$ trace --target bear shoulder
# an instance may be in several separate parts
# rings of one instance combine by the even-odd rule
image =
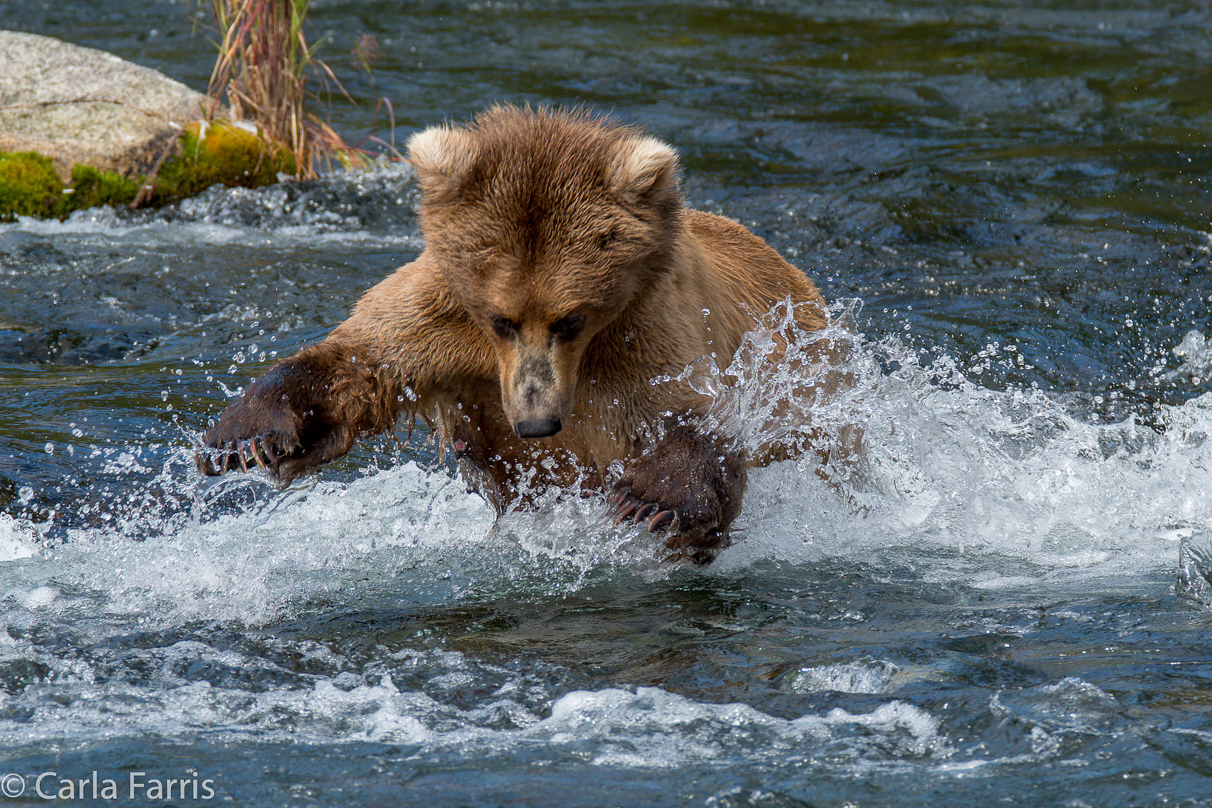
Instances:
[[[738,222],[719,215],[687,208],[684,212],[683,222],[687,239],[708,269],[706,279],[711,286],[710,297],[732,309],[746,309],[760,317],[780,303],[790,300],[797,305],[797,318],[806,330],[819,330],[827,325],[823,298],[815,285],[804,272],[789,263],[767,243]],[[746,331],[754,327],[753,319],[746,317],[738,319],[732,330]]]
[[[430,254],[426,252],[413,261],[399,268],[360,298],[349,318],[333,331],[328,340],[351,346],[374,358],[383,366],[399,370],[406,378],[406,383],[415,388],[450,387],[461,381],[472,385],[497,379],[497,363],[490,343],[469,314],[457,301]]]

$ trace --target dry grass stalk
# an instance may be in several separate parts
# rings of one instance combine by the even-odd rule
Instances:
[[[316,162],[329,162],[334,159],[345,165],[365,163],[363,152],[346,144],[332,128],[306,111],[307,101],[315,97],[308,89],[309,77],[317,73],[321,80],[340,86],[330,69],[312,56],[303,31],[310,0],[210,0],[222,37],[219,56],[211,78],[209,91],[212,115],[220,98],[226,95],[232,119],[255,121],[266,140],[289,150],[295,157],[298,179],[314,178]]]

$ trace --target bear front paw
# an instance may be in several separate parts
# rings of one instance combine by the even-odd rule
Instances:
[[[299,475],[313,471],[323,463],[340,456],[350,449],[353,439],[350,430],[331,415],[325,401],[315,392],[325,387],[307,367],[292,362],[277,365],[256,381],[241,398],[232,403],[203,437],[203,447],[196,452],[197,467],[201,473],[214,476],[238,469],[244,471],[259,466],[281,484],[287,484]]]
[[[673,551],[670,560],[689,559],[698,564],[709,563],[728,542],[728,529],[739,512],[746,481],[745,464],[739,453],[726,448],[722,440],[684,426],[670,431],[652,450],[633,463],[614,487],[608,498],[611,515],[617,524],[625,520],[638,524],[646,521],[649,532],[667,528],[671,532],[665,546]]]

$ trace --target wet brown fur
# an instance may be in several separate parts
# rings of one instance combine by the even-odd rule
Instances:
[[[636,130],[583,114],[500,107],[485,112],[465,128],[434,128],[413,136],[409,156],[421,182],[424,253],[364,294],[349,318],[324,341],[278,363],[229,408],[203,439],[219,452],[200,452],[199,467],[211,474],[260,460],[284,482],[342,455],[362,436],[391,430],[399,418],[424,417],[460,448],[461,463],[474,467],[492,501],[502,508],[518,495],[517,482],[533,469],[539,481],[561,486],[608,478],[608,466],[619,460],[627,466],[610,499],[620,517],[649,519],[652,527],[673,523],[669,548],[700,561],[708,560],[740,508],[745,462],[723,436],[696,433],[693,427],[673,428],[663,440],[653,438],[670,419],[703,413],[709,402],[682,383],[651,384],[655,377],[679,375],[687,365],[713,352],[725,366],[759,315],[790,298],[802,329],[819,330],[827,320],[815,285],[735,221],[684,208],[678,188],[676,156],[670,148]],[[550,437],[519,437],[519,431],[545,432],[555,429]]]

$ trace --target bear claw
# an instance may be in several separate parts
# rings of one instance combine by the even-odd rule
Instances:
[[[636,525],[646,521],[647,532],[654,532],[668,525],[674,533],[679,532],[682,519],[678,511],[673,508],[669,508],[658,502],[646,502],[637,498],[629,492],[623,489],[614,490],[606,500],[611,507],[609,514],[613,519],[613,524],[618,525],[626,521]]]
[[[653,532],[665,524],[669,524],[672,530],[677,532],[680,522],[680,518],[676,511],[672,509],[666,509],[658,512],[649,522],[647,528],[649,532]]]
[[[632,520],[634,524],[638,524],[642,521],[648,518],[648,516],[658,509],[659,505],[656,503],[645,503],[636,509]]]
[[[263,435],[252,439],[237,441],[228,441],[222,445],[210,447],[209,451],[199,452],[197,458],[198,469],[204,474],[210,476],[219,476],[237,468],[246,473],[253,463],[269,474],[278,474],[283,455],[274,452],[268,439]]]
[[[270,470],[265,461],[262,459],[261,452],[255,439],[248,441],[248,446],[249,452],[256,464],[264,471],[269,472]]]

